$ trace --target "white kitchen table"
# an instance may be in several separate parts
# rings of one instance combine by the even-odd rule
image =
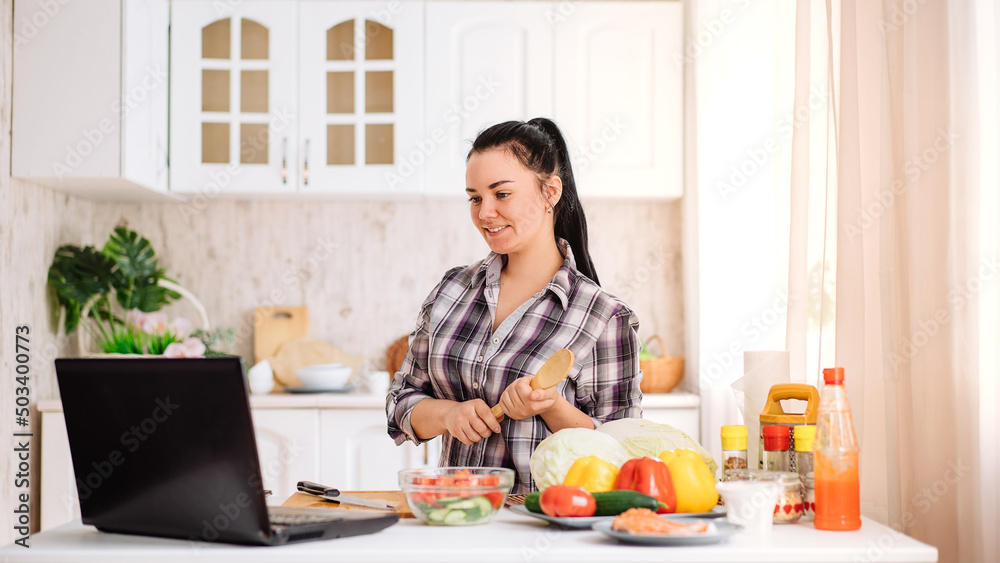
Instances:
[[[373,535],[312,542],[280,547],[248,547],[103,533],[76,520],[30,538],[30,549],[12,545],[0,548],[0,561],[97,563],[178,561],[235,562],[292,561],[296,563],[331,561],[432,563],[437,562],[561,562],[576,563],[617,561],[640,562],[749,562],[772,563],[808,561],[812,563],[854,562],[937,562],[937,548],[912,539],[866,517],[860,530],[852,532],[826,532],[817,530],[809,523],[775,526],[769,539],[739,533],[720,544],[692,547],[646,547],[621,544],[597,532],[588,530],[563,530],[504,508],[490,524],[470,527],[430,527],[409,518]]]

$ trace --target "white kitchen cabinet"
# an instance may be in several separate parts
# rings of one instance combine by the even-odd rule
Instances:
[[[170,187],[173,192],[203,194],[210,197],[221,194],[294,193],[297,185],[297,128],[298,123],[296,62],[298,53],[297,16],[298,3],[277,1],[211,2],[173,1],[171,17]]]
[[[426,65],[426,139],[409,158],[415,170],[426,159],[426,193],[465,198],[465,161],[472,141],[484,126],[510,120],[525,120],[539,116],[551,116],[553,108],[553,24],[556,7],[552,2],[495,2],[427,1]]]
[[[436,466],[440,453],[440,438],[418,446],[408,442],[398,447],[387,433],[386,415],[384,409],[379,410],[371,409],[351,409],[325,410],[321,412],[321,475],[320,482],[346,490],[399,490],[398,473],[401,469]]]
[[[555,119],[568,138],[580,195],[584,197],[677,198],[683,194],[683,67],[674,60],[674,55],[682,52],[683,30],[683,10],[681,1],[656,1],[652,2],[581,2],[559,4],[564,12],[555,24]]]
[[[12,147],[12,176],[26,179],[64,191],[95,199],[138,200],[164,200],[167,187],[167,130],[169,5],[167,0],[90,0],[86,2],[38,2],[34,0],[17,0],[14,4]]]
[[[422,175],[411,173],[407,163],[411,152],[421,145],[423,133],[424,58],[423,51],[424,9],[421,2],[324,1],[299,3],[298,54],[300,183],[299,192],[364,195],[420,192]]]
[[[412,147],[419,146],[423,133],[423,6],[422,2],[252,1],[231,4],[182,0],[172,3],[171,189],[177,192],[232,195],[259,194],[330,194],[379,195],[420,192],[423,175],[400,173],[400,166]]]
[[[253,409],[252,415],[262,478],[264,488],[273,492],[267,500],[271,503],[281,503],[296,491],[296,483],[302,480],[317,481],[319,474],[319,413],[314,409]]]

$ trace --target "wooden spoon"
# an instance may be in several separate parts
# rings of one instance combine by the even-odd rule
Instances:
[[[532,389],[548,389],[555,386],[567,376],[574,363],[574,355],[569,349],[561,349],[552,354],[541,367],[531,381],[530,385]],[[498,419],[505,414],[499,404],[491,408],[492,414]]]

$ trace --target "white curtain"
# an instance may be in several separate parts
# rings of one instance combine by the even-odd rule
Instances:
[[[997,49],[1000,15],[994,1],[926,0],[799,0],[796,21],[795,92],[797,105],[816,75],[816,51],[823,50],[833,99],[828,125],[812,120],[808,125],[825,129],[820,151],[808,127],[797,129],[792,143],[789,274],[790,302],[786,341],[793,358],[807,347],[804,306],[794,307],[794,295],[809,292],[805,240],[818,229],[806,219],[813,203],[802,186],[816,177],[809,171],[821,166],[833,196],[822,198],[828,223],[826,252],[836,255],[836,355],[822,361],[844,367],[862,449],[862,513],[939,548],[939,561],[988,562],[996,559],[998,465],[996,328],[997,240],[998,141]],[[824,22],[823,41],[816,41],[817,20]]]
[[[939,548],[940,562],[993,562],[1000,548],[997,502],[1000,498],[998,366],[997,225],[1000,221],[1000,113],[998,107],[1000,8],[994,0],[685,0],[688,22],[683,57],[688,85],[688,171],[685,201],[685,273],[689,296],[688,355],[700,378],[703,444],[719,455],[719,425],[742,423],[729,386],[742,375],[742,350],[788,349],[793,381],[820,384],[820,367],[844,366],[861,447],[862,514]],[[766,322],[773,311],[783,312],[779,323]],[[895,541],[889,536],[871,554]]]

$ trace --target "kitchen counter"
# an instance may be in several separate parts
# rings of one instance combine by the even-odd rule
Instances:
[[[567,531],[552,527],[536,519],[505,509],[488,525],[465,527],[430,527],[408,518],[376,534],[278,547],[246,547],[103,533],[76,520],[30,537],[30,549],[12,545],[0,548],[0,560],[89,563],[134,562],[150,563],[193,559],[209,562],[313,561],[406,562],[414,563],[454,561],[501,562],[568,562],[575,563],[621,561],[635,563],[647,561],[764,563],[799,562],[828,563],[865,561],[896,562],[936,562],[938,550],[864,517],[862,529],[852,532],[825,532],[814,529],[810,523],[776,526],[770,538],[738,534],[719,544],[693,547],[645,547],[620,544],[598,532],[578,530]]]

